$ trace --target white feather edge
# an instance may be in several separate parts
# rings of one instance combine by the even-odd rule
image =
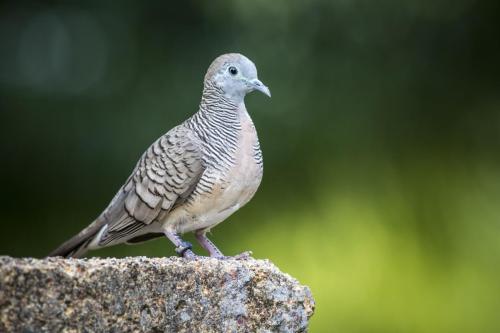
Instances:
[[[103,225],[97,234],[96,234],[92,240],[88,245],[87,248],[92,250],[100,248],[100,246],[98,245],[101,239],[103,234],[105,233],[108,228],[108,226],[106,223],[104,226]]]

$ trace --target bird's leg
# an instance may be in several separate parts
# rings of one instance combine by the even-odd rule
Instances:
[[[195,231],[195,236],[200,245],[209,253],[210,257],[221,258],[226,258],[223,254],[208,238],[205,231],[197,231],[196,233]]]
[[[183,240],[179,235],[173,232],[169,231],[164,231],[164,233],[169,240],[176,246],[176,250],[175,248],[176,253],[185,258],[189,259],[193,259],[197,257],[197,255],[191,250],[192,248],[192,244],[188,242]]]
[[[212,241],[210,241],[206,235],[206,231],[202,230],[199,230],[195,232],[195,236],[200,245],[209,253],[210,257],[221,259],[235,258],[236,259],[246,259],[252,256],[250,251],[245,252],[233,257],[228,257],[223,255],[223,254],[215,245]]]

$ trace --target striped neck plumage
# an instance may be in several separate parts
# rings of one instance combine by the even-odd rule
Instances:
[[[200,104],[200,112],[206,113],[208,115],[212,114],[216,114],[228,116],[232,114],[237,117],[238,105],[227,97],[225,96],[224,92],[221,88],[217,86],[211,81],[206,81],[204,87]]]
[[[238,144],[238,139],[241,128],[239,112],[239,106],[226,97],[221,89],[213,84],[206,82],[204,88],[200,104],[199,111],[186,121],[186,125],[196,133],[203,143],[205,151],[203,158],[205,165],[209,165],[214,169],[224,172],[235,163],[234,157]]]

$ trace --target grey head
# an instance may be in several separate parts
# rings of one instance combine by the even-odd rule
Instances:
[[[205,85],[212,84],[223,90],[225,96],[237,103],[242,102],[246,94],[256,90],[261,92],[271,97],[270,90],[258,79],[256,67],[253,62],[242,54],[234,53],[228,53],[220,56],[213,61],[208,70],[205,76]]]

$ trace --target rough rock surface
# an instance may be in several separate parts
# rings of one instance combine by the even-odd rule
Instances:
[[[197,332],[303,332],[307,330],[308,319],[314,312],[314,301],[308,287],[299,284],[295,279],[281,272],[268,260],[221,260],[205,258],[190,261],[179,258],[153,258],[137,257],[121,259],[70,259],[54,258],[42,259],[0,257],[0,332]]]

